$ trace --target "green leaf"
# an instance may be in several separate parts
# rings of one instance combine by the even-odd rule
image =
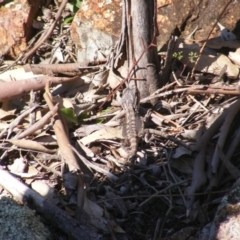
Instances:
[[[82,0],[76,0],[76,6],[79,10],[80,9],[82,2]]]
[[[82,0],[69,0],[69,2],[72,6],[71,5],[71,10],[74,14],[75,13],[79,10],[81,6]]]
[[[73,21],[74,17],[72,16],[67,18],[66,18],[63,23],[65,25]]]
[[[78,124],[78,122],[75,112],[74,113],[73,109],[69,108],[63,108],[61,109],[60,110],[60,111],[63,117],[64,117],[68,120],[67,121]]]

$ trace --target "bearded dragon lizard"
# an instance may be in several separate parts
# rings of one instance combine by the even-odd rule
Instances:
[[[141,134],[143,127],[143,123],[139,115],[138,110],[139,98],[137,92],[136,86],[134,85],[130,87],[125,88],[123,92],[121,103],[122,108],[125,110],[125,123],[123,129],[123,135],[126,135],[127,139],[128,143],[129,141],[130,149],[128,159],[132,159],[136,154],[138,145],[138,138]],[[140,127],[140,132],[139,130]]]

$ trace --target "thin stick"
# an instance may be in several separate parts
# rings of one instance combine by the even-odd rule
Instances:
[[[38,41],[35,45],[25,56],[22,61],[25,62],[26,62],[28,58],[32,56],[35,52],[41,45],[44,42],[48,39],[55,27],[57,23],[61,17],[63,11],[68,1],[69,0],[63,0],[57,13],[55,17],[55,20],[47,31],[45,35],[42,35]]]
[[[196,69],[196,68],[201,56],[202,56],[203,51],[207,43],[207,42],[211,35],[214,29],[222,16],[226,10],[228,6],[229,6],[232,1],[233,0],[229,0],[227,4],[225,6],[220,14],[216,20],[216,21],[213,26],[207,38],[201,48],[200,51],[198,58],[197,58],[194,66],[191,73],[191,78],[193,78],[194,73]]]

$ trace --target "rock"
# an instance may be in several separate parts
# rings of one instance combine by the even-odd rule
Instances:
[[[97,3],[93,0],[84,0],[81,8],[77,13],[71,27],[71,33],[73,40],[79,49],[78,54],[78,61],[90,60],[94,60],[100,57],[107,55],[121,33],[121,0],[106,1],[102,0]],[[174,2],[171,0],[157,0],[157,21],[158,29],[160,34],[157,38],[157,45],[161,48],[168,40],[173,32],[176,35],[185,38],[191,34],[197,26],[197,31],[193,34],[195,40],[200,41],[206,39],[213,25],[226,3],[224,0],[214,0],[209,3],[209,1],[205,0],[199,2],[184,0],[175,0]],[[240,1],[234,1],[227,10],[227,13],[221,19],[221,24],[235,34],[238,40],[240,38],[240,25],[238,9],[240,8]],[[234,48],[239,45],[239,42],[235,41],[226,42],[226,45],[222,40],[221,44],[217,39],[208,43],[209,47],[218,46],[215,48],[220,48],[227,45]],[[211,37],[212,38],[220,36],[221,32],[219,27],[217,26]]]
[[[157,22],[159,33],[160,33],[157,39],[157,44],[160,48],[161,47],[168,41],[172,33],[173,33],[176,29],[178,34],[180,34],[182,30],[183,26],[187,21],[191,15],[197,14],[193,12],[195,7],[194,2],[195,1],[181,0],[174,0],[176,1],[168,0],[158,0],[157,3]],[[202,1],[206,3],[206,0]]]
[[[192,32],[197,25],[200,29],[195,32],[194,38],[197,40],[205,40],[212,28],[216,20],[219,16],[226,4],[226,1],[222,0],[214,0],[210,2],[208,1],[202,1],[195,9],[195,14],[198,13],[198,16],[194,16],[190,17],[186,23],[186,27],[183,34],[187,35]],[[237,39],[240,39],[240,26],[236,26],[239,19],[239,12],[238,10],[240,6],[240,2],[232,2],[225,12],[220,21],[221,24],[236,35]],[[217,25],[210,38],[220,36],[220,29]]]
[[[35,239],[39,240],[46,239],[51,239],[51,235],[49,231],[43,224],[40,220],[40,217],[36,215],[34,211],[31,210],[27,207],[18,205],[15,201],[11,199],[3,196],[0,200],[0,219],[1,239],[27,239],[25,240]]]
[[[238,186],[225,196],[223,198],[218,208],[213,222],[211,227],[210,234],[208,240],[232,240],[239,239],[240,233],[240,187]]]
[[[111,51],[119,37],[121,32],[121,17],[122,13],[121,4],[122,0],[116,0],[108,1],[102,0],[98,1],[90,0],[84,0],[82,3],[81,8],[76,14],[70,30],[71,32],[71,36],[78,49],[78,53],[77,57],[79,62],[93,61],[98,59],[102,59],[107,57]]]
[[[24,50],[26,50],[27,45],[27,41],[30,39],[32,31],[31,32],[32,26],[32,22],[36,15],[39,10],[39,5],[40,7],[41,0],[32,1],[22,0],[16,0],[4,5],[0,9],[0,56],[7,55],[11,57],[11,58],[15,58],[19,56]]]
[[[194,35],[194,39],[198,41],[205,40],[212,28],[216,20],[225,6],[227,1],[223,0],[218,0],[206,1],[208,0],[198,1],[177,0],[173,1],[163,0],[158,0],[158,26],[160,34],[158,38],[158,45],[161,46],[168,40],[170,36],[173,31],[178,32],[179,36],[185,38],[193,32],[196,27],[198,28]],[[233,1],[227,9],[221,19],[220,23],[225,27],[236,35],[237,39],[240,39],[240,26],[239,15],[240,1]],[[220,36],[220,29],[217,25],[210,38]]]

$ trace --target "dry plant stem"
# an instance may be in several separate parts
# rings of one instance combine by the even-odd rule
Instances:
[[[211,126],[205,133],[197,143],[196,146],[195,150],[199,151],[196,157],[195,157],[191,184],[187,189],[187,194],[190,194],[187,198],[187,205],[186,214],[188,217],[191,210],[194,200],[194,198],[193,194],[195,194],[197,190],[207,182],[207,178],[205,168],[205,157],[207,144],[208,142],[213,136],[220,127],[227,113],[226,112],[228,111],[224,111]]]
[[[231,98],[220,104],[219,103],[219,107],[217,108],[221,108],[226,106],[226,104],[230,105],[229,103],[230,101],[233,102],[238,99],[238,97],[234,97],[232,98]],[[206,111],[200,115],[195,118],[196,121],[203,119],[203,117],[204,117],[209,113],[213,111],[213,109],[208,109],[210,110]]]
[[[199,85],[195,84],[197,85],[184,85],[184,88],[188,87],[188,89],[192,90],[196,89],[194,90],[203,90],[203,91],[207,89],[212,89],[213,91],[217,91],[218,89],[223,90],[233,91],[237,89],[237,86],[227,86],[222,84],[216,85],[212,84],[206,85]],[[177,86],[176,85],[176,89],[182,88],[183,87]]]
[[[181,129],[184,129],[182,126],[172,120],[167,117],[169,116],[165,116],[157,112],[153,112],[152,114],[151,112],[151,116],[152,118],[156,118],[160,117],[160,118],[165,120],[167,123],[171,123],[174,127]]]
[[[219,136],[217,145],[215,149],[213,157],[211,162],[212,174],[216,174],[217,172],[218,167],[219,163],[219,154],[218,147],[221,149],[223,149],[224,144],[232,122],[237,113],[239,112],[240,108],[240,99],[231,105],[227,111],[228,112],[225,118],[225,120],[221,128],[220,132],[220,136]]]
[[[37,99],[37,92],[31,91],[30,94],[29,106],[32,107],[40,105],[36,102],[38,102]],[[29,116],[29,121],[30,125],[33,125],[36,121],[36,111],[34,111],[30,113]]]
[[[115,121],[124,117],[125,115],[125,110],[120,111],[119,113],[119,110],[116,114],[115,112],[115,116],[106,123],[109,123]]]
[[[171,176],[175,183],[177,183],[177,181],[175,175],[172,171],[171,167],[169,163],[170,163],[171,159],[170,160],[171,155],[169,155],[168,162],[168,164],[167,164],[169,172]],[[180,193],[184,204],[186,207],[186,201],[184,196],[182,192],[182,190],[178,185],[178,190]]]
[[[159,94],[161,92],[165,91],[165,90],[170,88],[174,86],[175,85],[177,84],[175,82],[171,82],[173,83],[170,83],[164,86],[157,90],[148,97],[154,99],[156,94]]]
[[[64,211],[59,208],[46,200],[40,195],[15,178],[8,172],[4,170],[0,170],[0,185],[14,196],[14,198],[23,203],[34,209],[51,223],[53,224],[61,230],[65,232],[71,239],[93,239],[91,240],[99,239],[99,235],[88,228],[79,224],[76,220],[71,217]]]
[[[216,132],[221,126],[227,114],[227,110],[225,110],[214,122],[207,130],[199,140],[196,145],[195,150],[198,151],[199,151],[206,147],[207,144],[214,135]]]
[[[230,145],[228,150],[226,156],[228,159],[232,159],[231,158],[233,155],[236,149],[239,144],[240,140],[240,127],[234,135],[234,137],[231,143],[231,145]]]
[[[32,156],[39,165],[48,171],[51,172],[57,176],[62,177],[62,174],[61,173],[57,171],[52,169],[53,168],[48,167],[43,164],[33,155]]]
[[[151,99],[163,97],[177,93],[187,92],[189,88],[184,88],[180,89],[170,90],[163,93],[161,93],[151,97],[150,96],[142,99],[141,98],[140,103],[145,103],[151,100]]]
[[[113,113],[105,114],[93,116],[89,118],[83,119],[84,122],[86,122],[101,118],[105,118],[109,117],[116,116],[116,112]],[[122,117],[124,116],[125,112],[126,111],[121,111],[123,112]]]
[[[207,144],[219,128],[220,128],[226,117],[232,110],[236,111],[236,107],[239,108],[240,106],[240,99],[239,99],[220,115],[210,127],[204,134],[198,142],[197,142],[195,150],[199,152],[195,159],[194,164],[191,186],[187,189],[187,193],[191,195],[195,194],[196,191],[202,186],[206,183],[207,179],[204,167],[205,165],[205,157]],[[189,215],[194,199],[194,196],[189,196],[187,199],[187,215]]]
[[[179,145],[185,148],[189,151],[192,152],[192,149],[187,145],[183,142],[172,136],[170,136],[166,134],[161,131],[160,131],[153,129],[144,129],[144,133],[150,134],[148,133],[154,134],[158,136],[162,137],[175,143],[178,145]]]
[[[92,71],[98,71],[100,68],[100,66],[88,66],[88,63],[69,63],[65,64],[36,64],[38,65],[31,64],[33,65],[28,64],[24,66],[24,70],[27,72],[32,72],[35,74],[53,75],[60,74],[68,75],[71,74],[71,76],[75,76],[77,74],[81,74],[85,72]]]
[[[24,112],[10,123],[8,127],[2,130],[2,132],[0,134],[0,140],[4,135],[8,130],[8,136],[9,136],[15,127],[19,125],[24,118],[31,113],[37,108],[40,106],[37,105],[29,109]]]
[[[54,131],[56,136],[61,155],[68,165],[70,171],[76,171],[81,168],[80,167],[74,154],[69,146],[70,146],[70,143],[68,138],[65,132],[65,129],[63,124],[60,119],[59,115],[56,112],[55,116],[55,120],[53,126]],[[50,96],[48,85],[46,87],[46,91],[44,94],[44,98],[48,105],[51,110],[53,108],[53,104],[51,98],[51,94]]]
[[[208,109],[204,106],[191,95],[188,96],[196,103],[198,103],[198,105],[199,105],[206,111],[208,111]],[[179,85],[177,86],[182,86],[182,85],[178,80],[176,76],[174,71],[172,71],[172,74],[176,83]],[[181,124],[184,125],[184,123]]]
[[[28,128],[23,132],[13,138],[14,139],[21,139],[32,134],[38,130],[43,128],[44,125],[49,122],[50,118],[54,116],[58,110],[58,104],[57,104],[46,114],[37,122],[33,125]]]
[[[205,47],[207,43],[207,42],[211,35],[214,29],[219,21],[226,10],[228,6],[229,6],[232,1],[233,0],[229,0],[219,15],[214,24],[212,28],[207,37],[207,38],[201,48],[199,54],[198,58],[197,58],[194,66],[191,73],[191,78],[193,78],[195,70],[202,54]]]
[[[72,78],[62,77],[55,77],[39,76],[37,77],[31,78],[23,80],[11,82],[8,82],[0,83],[0,102],[1,102],[19,97],[28,94],[31,90],[36,91],[40,90],[44,88],[47,82],[51,82],[51,84],[60,84],[66,82],[73,81],[80,78],[77,76]]]
[[[191,95],[189,95],[190,98],[202,108],[206,111],[208,111],[208,110],[202,103],[197,100]]]
[[[26,62],[28,58],[32,56],[41,45],[49,38],[57,23],[61,17],[63,11],[65,7],[68,2],[68,0],[63,0],[56,15],[55,16],[55,20],[45,34],[42,35],[42,36],[35,45],[25,56],[22,61],[25,62]]]
[[[192,177],[192,181],[190,186],[186,190],[189,195],[187,198],[187,205],[186,214],[188,217],[193,203],[194,201],[194,195],[199,188],[205,184],[206,184],[207,180],[207,177],[205,169],[204,170],[205,164],[206,146],[203,146],[202,150],[199,152],[194,161],[194,165]]]
[[[240,171],[230,162],[228,157],[223,153],[222,149],[218,146],[217,147],[219,152],[219,156],[222,161],[224,165],[231,174],[234,179],[237,180],[240,176]]]
[[[161,193],[166,191],[170,189],[178,186],[187,182],[188,182],[188,180],[184,180],[175,184],[173,184],[155,193],[145,200],[140,204],[139,203],[139,207],[142,207],[147,203],[153,198]],[[167,196],[166,194],[165,196]]]
[[[194,88],[190,89],[192,88],[187,89],[186,93],[197,94],[219,94],[230,95],[234,95],[239,96],[240,94],[240,92],[239,91],[234,89],[233,90],[229,90],[225,89],[227,90],[222,89],[212,88],[203,87],[203,89],[196,89]]]
[[[158,235],[161,224],[161,221],[162,223],[160,216],[157,220],[154,232],[153,240],[157,240],[160,238],[157,237]]]

